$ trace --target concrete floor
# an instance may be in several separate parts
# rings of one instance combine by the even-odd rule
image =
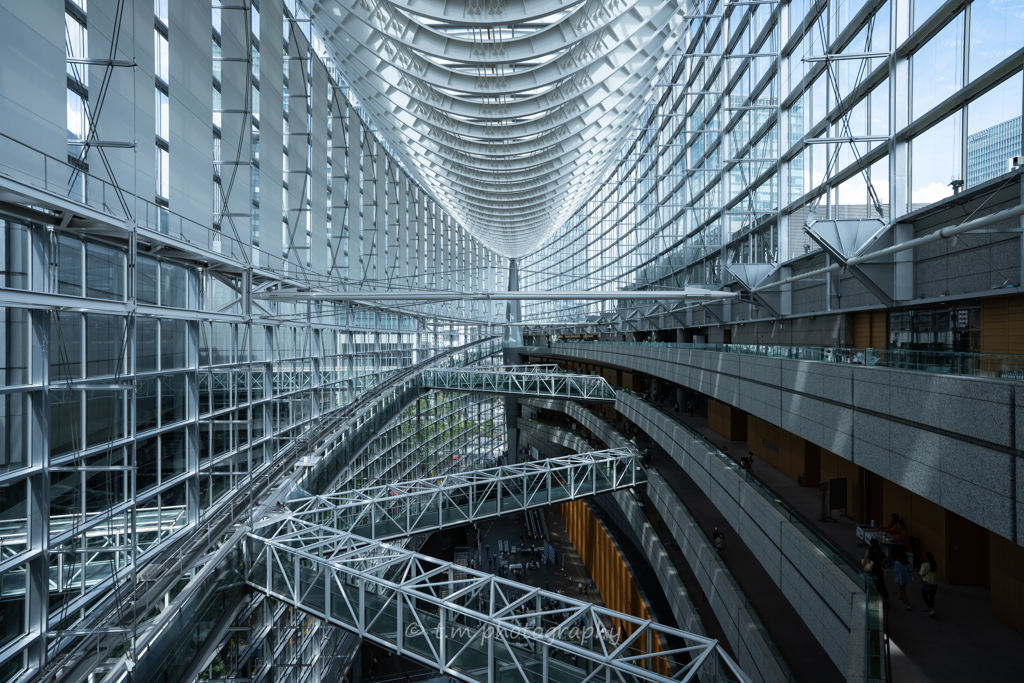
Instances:
[[[890,576],[887,586],[890,594],[889,627],[893,680],[897,683],[943,683],[947,681],[1001,681],[1024,680],[1024,637],[991,614],[990,590],[980,587],[953,586],[941,581],[936,598],[936,616],[931,618],[924,614],[919,584],[908,587],[912,611],[906,611],[897,599],[898,591]],[[836,523],[820,522],[820,495],[818,490],[799,486],[794,480],[755,456],[754,474],[785,501],[797,509],[831,540],[856,560],[863,556],[864,548],[857,547],[856,522],[833,512]],[[698,416],[691,418],[682,413],[680,419],[696,429],[719,448],[725,445],[738,457],[748,451],[746,442],[731,442],[709,428],[705,418]]]

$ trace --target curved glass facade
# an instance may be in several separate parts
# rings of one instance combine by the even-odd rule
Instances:
[[[1010,158],[1019,154],[1022,84],[1019,34],[1024,25],[1021,8],[1001,3],[840,2],[732,3],[715,0],[699,3],[694,19],[650,95],[637,129],[597,188],[548,243],[521,261],[519,271],[523,290],[659,290],[691,286],[718,288],[732,280],[725,268],[731,264],[779,264],[819,247],[802,231],[809,219],[882,218],[885,222],[952,195],[957,184],[964,189],[1011,171]],[[524,321],[581,321],[616,304],[581,302],[525,302]]]

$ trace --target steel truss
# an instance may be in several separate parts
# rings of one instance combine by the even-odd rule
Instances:
[[[425,387],[451,391],[467,391],[567,399],[594,402],[615,402],[614,390],[603,377],[562,373],[549,373],[528,371],[512,366],[502,369],[480,371],[459,369],[430,370],[423,372],[422,379]]]
[[[253,563],[246,580],[252,587],[330,623],[358,633],[361,637],[458,679],[472,682],[506,680],[545,683],[552,681],[649,681],[663,683],[708,679],[750,681],[716,641],[509,580],[328,527],[291,519],[282,524],[277,536],[263,537],[251,532],[247,540]]]
[[[323,526],[338,532],[349,532],[369,540],[395,539],[574,499],[632,487],[646,480],[635,449],[628,447],[458,473],[435,478],[411,480],[312,497],[293,499],[288,502],[289,512],[258,522],[257,528],[279,525],[282,520],[302,522],[295,533],[301,534],[306,525]],[[284,541],[290,537],[279,533],[275,538]]]

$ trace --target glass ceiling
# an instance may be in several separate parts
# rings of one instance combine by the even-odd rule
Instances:
[[[313,15],[348,82],[385,137],[441,203],[460,223],[494,250],[508,257],[520,257],[537,249],[591,193],[634,126],[636,118],[683,29],[684,0],[463,0],[327,0],[317,3]]]

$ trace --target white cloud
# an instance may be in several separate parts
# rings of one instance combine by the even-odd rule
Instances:
[[[923,188],[915,188],[913,191],[912,202],[915,204],[928,204],[939,201],[953,194],[952,188],[947,185],[943,185],[939,183],[933,182]]]

